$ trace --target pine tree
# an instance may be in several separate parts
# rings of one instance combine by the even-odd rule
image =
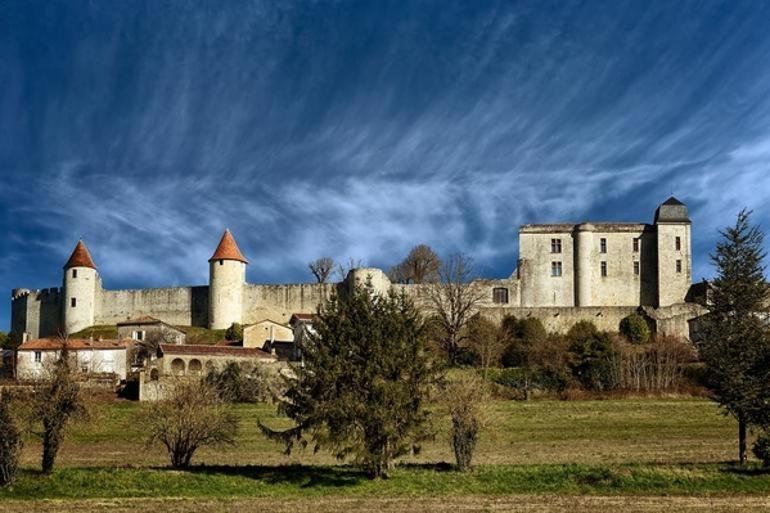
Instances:
[[[713,396],[727,414],[734,416],[738,422],[739,461],[742,466],[747,457],[746,444],[747,429],[752,425],[765,426],[770,423],[770,348],[763,316],[766,311],[767,289],[763,264],[765,253],[762,248],[764,236],[759,227],[750,225],[750,212],[743,210],[738,215],[736,225],[721,232],[722,238],[711,257],[718,273],[709,290],[708,311],[700,326],[702,338],[699,347],[701,357],[706,365]]]
[[[420,442],[432,437],[429,414],[426,404],[429,392],[441,375],[424,350],[424,329],[423,320],[411,301],[405,294],[381,296],[368,287],[358,287],[344,298],[334,296],[320,308],[313,326],[314,332],[302,348],[303,364],[295,369],[296,376],[289,380],[289,389],[278,409],[296,423],[295,427],[285,431],[274,431],[259,423],[265,434],[285,444],[287,454],[298,444],[303,447],[311,443],[316,450],[322,448],[330,450],[340,460],[349,458],[364,468],[373,478],[384,477],[396,458],[414,450]]]

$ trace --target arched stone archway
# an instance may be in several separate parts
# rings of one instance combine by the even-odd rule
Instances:
[[[184,361],[180,358],[175,358],[171,363],[171,369],[174,375],[180,376],[185,374],[185,365]]]

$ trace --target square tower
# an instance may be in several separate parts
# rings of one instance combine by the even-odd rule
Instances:
[[[686,205],[672,196],[656,210],[654,222],[656,226],[657,238],[658,302],[657,306],[662,307],[684,302],[692,282],[691,225]]]

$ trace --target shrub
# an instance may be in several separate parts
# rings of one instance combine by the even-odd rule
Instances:
[[[241,324],[237,323],[233,323],[225,332],[225,339],[231,341],[243,341],[243,328]]]
[[[766,431],[759,435],[752,447],[752,451],[757,458],[762,462],[764,467],[770,467],[770,434]]]
[[[570,358],[570,366],[574,375],[587,390],[610,390],[618,386],[618,359],[611,336],[605,332],[600,332],[591,321],[578,321],[568,332],[566,336]]]
[[[648,342],[650,338],[650,329],[645,319],[637,313],[632,313],[621,320],[619,327],[620,333],[633,343],[638,344],[644,344]]]
[[[444,401],[452,422],[450,441],[455,457],[457,469],[464,472],[470,470],[473,456],[481,429],[484,422],[485,408],[488,397],[484,383],[478,376],[472,375],[448,383],[444,390]]]
[[[682,384],[685,370],[685,364],[693,358],[692,349],[689,345],[674,337],[660,337],[657,341],[642,347],[629,344],[622,344],[618,352],[619,365],[619,383],[620,387],[627,390],[642,391],[659,391],[674,390]]]
[[[7,393],[0,395],[0,486],[5,486],[11,484],[15,478],[23,445],[22,434],[12,414],[11,401],[10,395]]]
[[[540,319],[534,317],[517,320],[513,317],[504,319],[502,329],[508,341],[507,347],[505,349],[501,358],[502,366],[509,367],[528,366],[531,352],[540,348],[548,339],[548,335]]]
[[[262,401],[268,401],[271,397],[271,386],[269,374],[261,365],[243,362],[229,362],[220,370],[211,370],[204,379],[215,391],[221,400],[228,403],[254,403]]]
[[[140,420],[147,430],[147,444],[161,443],[167,450],[173,468],[183,468],[188,467],[195,452],[199,447],[210,446],[233,445],[238,427],[238,418],[218,397],[214,388],[202,381],[195,381],[181,381],[175,384],[166,397],[148,406],[140,415]]]

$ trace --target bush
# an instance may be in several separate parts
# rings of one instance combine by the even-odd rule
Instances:
[[[544,366],[531,369],[518,368],[490,369],[488,376],[491,381],[497,384],[515,391],[523,398],[531,391],[555,392],[560,393],[568,388],[570,381],[570,377],[569,372],[566,368],[557,366]]]
[[[540,319],[532,317],[518,320],[512,317],[504,319],[502,328],[505,335],[509,342],[504,351],[501,360],[504,367],[509,367],[528,366],[530,363],[530,353],[534,350],[539,349],[548,339],[548,335]]]
[[[147,444],[160,443],[167,449],[173,468],[185,468],[189,466],[195,451],[202,446],[234,445],[238,424],[238,418],[218,397],[216,391],[209,385],[202,381],[180,381],[174,385],[166,397],[148,406],[140,415],[140,420],[147,430]]]
[[[214,389],[220,400],[229,403],[253,403],[271,400],[271,389],[270,378],[267,371],[260,364],[229,362],[220,370],[211,370],[203,380]]]
[[[578,321],[568,332],[566,337],[570,354],[570,366],[574,375],[586,389],[602,391],[617,388],[619,379],[618,372],[618,359],[611,336],[605,332],[600,332],[591,321]]]
[[[23,445],[22,434],[12,414],[11,401],[10,396],[7,392],[0,396],[0,486],[5,486],[11,484],[15,478]]]
[[[472,375],[448,382],[443,392],[443,399],[451,419],[452,425],[450,443],[455,455],[456,466],[459,471],[466,471],[470,470],[480,431],[485,421],[486,405],[488,397],[485,384],[478,376]]]
[[[225,332],[225,339],[229,341],[243,341],[243,328],[241,324],[237,323],[233,323]]]
[[[770,467],[770,434],[766,431],[759,435],[752,447],[752,451],[757,458],[762,462],[764,467]]]
[[[645,319],[637,313],[632,313],[621,320],[619,327],[620,333],[626,337],[631,342],[637,344],[644,344],[648,342],[651,334],[650,329]]]
[[[642,391],[668,391],[677,389],[684,381],[685,364],[693,358],[691,346],[674,337],[660,337],[654,342],[642,347],[630,344],[622,344],[618,352],[619,368],[619,383],[620,387],[627,390]]]

